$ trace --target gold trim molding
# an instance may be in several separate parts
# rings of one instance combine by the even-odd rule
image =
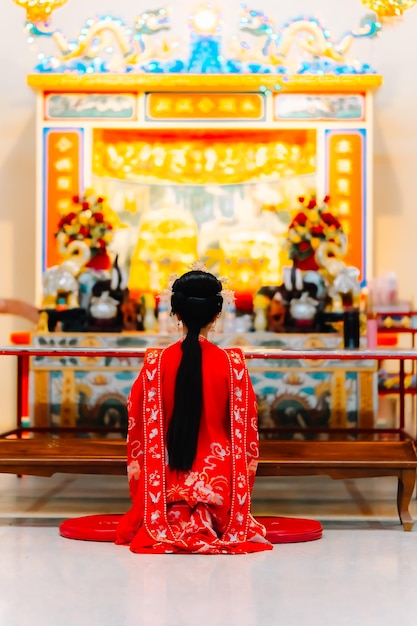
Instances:
[[[31,74],[27,76],[27,84],[37,92],[97,92],[112,93],[135,92],[140,93],[164,91],[175,91],[184,90],[200,92],[208,91],[249,92],[260,91],[304,93],[309,92],[334,92],[338,93],[351,92],[355,93],[378,89],[382,84],[382,76],[374,74],[360,75],[307,75],[283,76],[259,74],[255,75],[243,74],[238,75],[222,74],[211,74],[207,75],[195,74],[154,74],[103,74],[82,76],[75,74]]]

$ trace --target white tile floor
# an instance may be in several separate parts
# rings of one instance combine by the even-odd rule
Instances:
[[[323,522],[323,539],[306,543],[276,545],[272,552],[241,556],[179,556],[133,555],[127,548],[106,543],[72,541],[59,536],[58,525],[62,519],[90,514],[122,512],[128,507],[127,486],[123,477],[73,476],[56,475],[50,478],[0,476],[0,537],[1,545],[0,588],[0,626],[256,626],[260,625],[357,626],[415,626],[417,622],[417,528],[406,534],[399,524],[395,507],[396,480],[389,478],[349,481],[332,481],[326,477],[258,479],[253,499],[253,513],[313,518]],[[413,499],[411,512],[417,520],[417,501]]]

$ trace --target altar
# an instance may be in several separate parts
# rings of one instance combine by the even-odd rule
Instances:
[[[38,92],[38,151],[42,172],[39,213],[41,226],[41,271],[64,260],[57,244],[58,225],[73,212],[71,198],[80,195],[80,188],[93,188],[95,197],[106,197],[114,213],[113,238],[107,249],[128,273],[130,292],[136,297],[147,292],[157,293],[164,288],[171,273],[180,273],[197,258],[203,259],[210,271],[229,277],[234,291],[253,294],[264,285],[279,285],[283,265],[289,264],[283,240],[299,196],[328,194],[348,237],[347,263],[360,269],[362,284],[372,273],[369,233],[371,222],[372,160],[367,156],[372,140],[372,98],[381,78],[376,76],[350,77],[294,77],[285,81],[271,76],[231,76],[223,84],[214,76],[159,77],[141,76],[101,76],[94,80],[80,77],[31,75],[28,83]],[[120,118],[127,106],[130,114]]]
[[[307,440],[320,439],[357,440],[359,431],[376,429],[378,399],[377,386],[377,363],[373,360],[282,359],[271,354],[271,349],[308,350],[338,350],[343,340],[339,335],[256,333],[214,334],[210,339],[222,347],[237,346],[247,350],[262,348],[266,358],[247,361],[252,383],[257,397],[261,439],[296,439]],[[29,398],[30,424],[36,428],[63,428],[78,429],[78,436],[124,437],[127,426],[126,398],[143,362],[143,358],[93,357],[71,357],[36,356],[31,358]],[[52,333],[45,335],[33,335],[33,348],[64,349],[82,348],[143,350],[149,347],[164,347],[175,341],[175,337],[153,333],[109,333],[95,334]]]

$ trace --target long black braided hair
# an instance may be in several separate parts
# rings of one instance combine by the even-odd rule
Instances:
[[[199,270],[194,270],[186,273],[175,281],[172,287],[171,307],[173,314],[177,314],[187,328],[187,334],[182,343],[182,356],[176,379],[173,414],[168,429],[167,440],[169,468],[180,471],[187,471],[191,469],[196,454],[202,405],[202,358],[199,337],[200,330],[206,326],[221,312],[223,301],[221,294],[222,284],[213,274]]]

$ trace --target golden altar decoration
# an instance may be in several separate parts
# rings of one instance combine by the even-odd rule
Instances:
[[[189,213],[173,208],[163,208],[144,215],[140,221],[138,238],[133,254],[130,265],[129,288],[132,295],[138,297],[144,292],[160,294],[169,282],[170,275],[175,274],[180,275],[188,270],[188,266],[197,259],[197,225]]]
[[[191,249],[181,259],[166,257],[157,272],[161,277],[178,272],[179,267],[200,258],[217,274],[227,274],[229,242],[240,240],[239,258],[249,259],[258,283],[251,288],[256,293],[259,284],[280,284],[282,266],[289,262],[283,239],[291,219],[294,197],[316,193],[320,189],[329,194],[349,233],[348,262],[361,269],[361,280],[371,273],[370,241],[364,241],[364,231],[369,230],[372,217],[371,206],[370,163],[365,160],[365,148],[372,135],[371,105],[374,91],[382,82],[379,75],[349,76],[293,76],[285,80],[277,76],[125,75],[103,74],[84,78],[70,74],[60,75],[31,74],[27,80],[38,95],[38,105],[43,112],[39,128],[38,152],[46,175],[43,184],[41,212],[44,226],[41,246],[44,269],[60,261],[55,237],[56,225],[61,217],[57,208],[70,197],[82,193],[82,179],[93,188],[96,194],[108,198],[110,205],[126,228],[116,229],[107,250],[116,255],[130,277],[130,286],[137,292],[149,290],[151,280],[143,270],[134,271],[132,261],[139,258],[140,225],[145,216],[164,208],[187,214],[196,227],[192,260]],[[202,113],[196,129],[193,116],[176,119],[174,133],[169,110],[166,118],[150,119],[146,112],[146,103],[149,96],[165,98],[156,91],[163,80],[164,91],[197,107],[203,98],[214,105],[206,115]],[[243,119],[236,104],[236,118],[224,117],[219,104],[219,90],[228,102],[239,100],[248,89],[264,100],[259,120]],[[259,254],[252,257],[253,242],[241,251],[242,233],[268,233],[269,243],[263,246],[263,261]],[[323,118],[323,107],[345,102],[353,104],[355,115],[340,127],[337,109]],[[241,262],[242,275],[237,277],[232,289],[242,290],[249,264]],[[324,148],[324,159],[317,161],[318,140]],[[155,294],[165,284],[152,282]],[[56,168],[64,160],[67,170]],[[259,91],[264,85],[271,94]]]

